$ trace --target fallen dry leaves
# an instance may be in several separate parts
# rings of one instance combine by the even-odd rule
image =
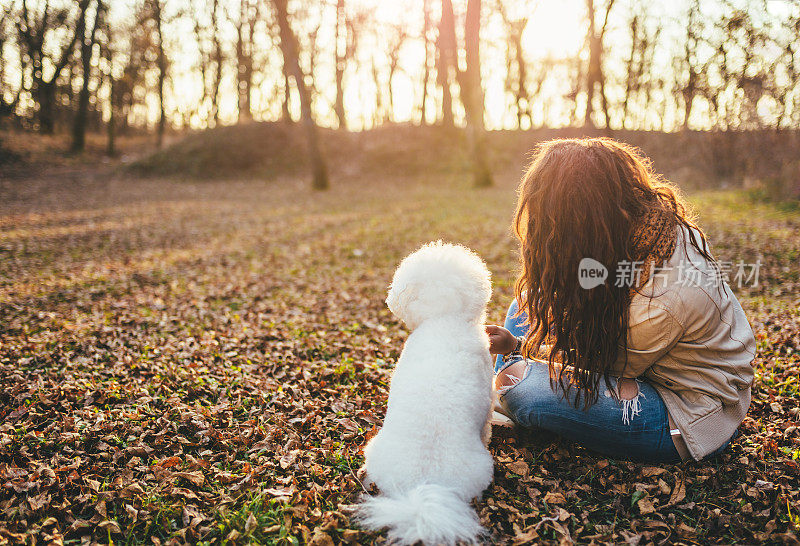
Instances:
[[[36,193],[21,189],[0,213],[0,543],[150,542],[361,544],[382,538],[358,531],[346,514],[362,490],[355,474],[363,460],[359,449],[382,422],[390,373],[406,333],[383,305],[384,291],[397,261],[420,243],[440,237],[465,243],[482,253],[494,273],[496,292],[490,315],[499,322],[509,300],[516,258],[507,227],[515,197],[510,183],[481,193],[437,180],[355,181],[322,195],[309,193],[302,181],[207,183],[94,179],[83,184],[79,195],[54,180],[36,182]],[[763,209],[759,214],[739,214],[745,203],[725,194],[697,197],[714,245],[722,259],[763,258],[762,286],[739,291],[758,335],[757,381],[752,409],[731,449],[714,462],[656,466],[605,459],[548,434],[496,430],[491,446],[496,462],[495,482],[476,505],[493,543],[711,543],[796,542],[800,522],[798,402],[800,323],[796,297],[800,215]]]

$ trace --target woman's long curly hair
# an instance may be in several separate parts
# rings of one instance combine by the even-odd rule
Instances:
[[[619,359],[621,350],[627,365],[628,311],[632,295],[630,284],[613,282],[617,264],[634,262],[636,255],[648,254],[652,249],[634,249],[631,240],[638,220],[655,208],[675,217],[672,225],[689,227],[689,242],[713,264],[705,237],[687,213],[687,208],[675,188],[654,173],[649,160],[633,147],[607,138],[553,140],[539,145],[529,168],[520,185],[518,204],[513,227],[521,245],[521,271],[514,290],[521,311],[527,315],[530,328],[523,347],[524,354],[546,357],[555,383],[564,393],[576,386],[575,405],[587,407],[596,401],[601,377],[609,386],[608,369]],[[579,285],[579,263],[586,257],[595,259],[609,268],[609,278],[605,283],[588,290]]]

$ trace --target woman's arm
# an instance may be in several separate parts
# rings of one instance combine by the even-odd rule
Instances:
[[[638,377],[673,348],[683,335],[684,329],[671,312],[663,304],[646,299],[631,303],[627,336],[627,355],[621,351],[615,363],[609,368],[608,373],[613,376],[632,378]]]

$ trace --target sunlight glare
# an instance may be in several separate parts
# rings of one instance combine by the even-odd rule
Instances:
[[[577,0],[566,0],[560,1],[542,0],[536,4],[534,11],[522,36],[523,46],[528,57],[541,59],[546,57],[559,58],[574,56],[579,52],[584,41],[586,31],[584,7],[583,3]]]

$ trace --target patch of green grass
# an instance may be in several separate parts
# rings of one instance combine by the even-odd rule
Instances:
[[[222,544],[239,544],[243,543],[261,545],[299,545],[299,539],[291,534],[289,526],[291,519],[290,513],[284,503],[270,498],[266,492],[255,492],[246,494],[242,502],[231,508],[222,510],[216,513],[214,522],[210,526],[211,530],[198,541],[199,545]]]

